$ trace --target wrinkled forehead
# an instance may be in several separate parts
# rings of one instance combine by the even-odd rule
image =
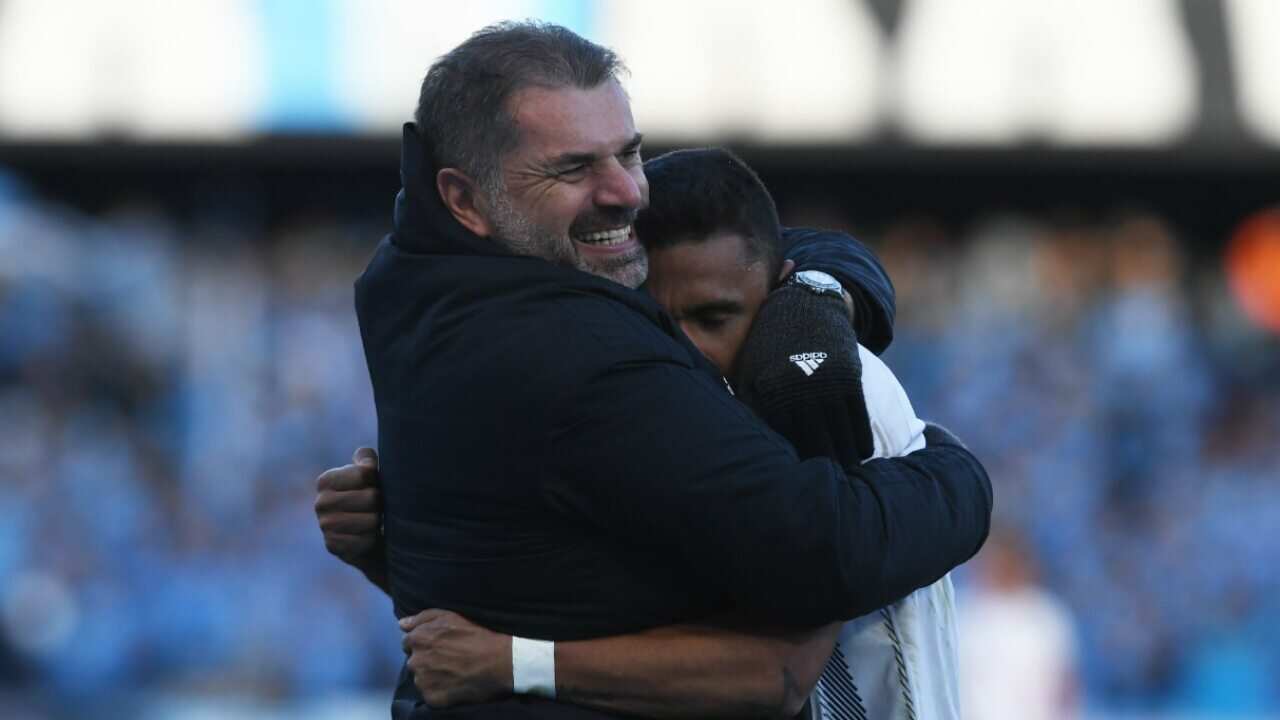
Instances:
[[[516,127],[519,151],[551,156],[570,153],[595,154],[612,152],[632,141],[637,133],[628,99],[617,80],[609,80],[592,88],[528,86],[515,92],[509,101],[508,112]]]

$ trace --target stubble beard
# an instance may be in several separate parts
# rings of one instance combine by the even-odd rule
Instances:
[[[539,257],[558,265],[569,267],[616,282],[632,289],[638,288],[647,277],[648,261],[643,247],[638,247],[634,253],[591,262],[576,252],[571,238],[543,229],[513,206],[503,189],[485,189],[490,211],[490,217],[496,239],[515,255]]]

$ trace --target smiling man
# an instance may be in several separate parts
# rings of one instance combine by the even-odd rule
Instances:
[[[437,180],[443,198],[465,227],[479,236],[501,238],[506,249],[516,255],[539,257],[635,288],[646,279],[646,256],[632,229],[637,210],[647,202],[647,185],[641,167],[641,135],[634,129],[626,96],[618,82],[602,77],[589,87],[526,87],[513,96],[508,111],[520,141],[503,156],[500,178],[481,174],[478,189],[459,169],[444,168]],[[420,127],[430,127],[437,105],[427,103],[420,111]],[[597,78],[584,77],[587,84]]]
[[[959,443],[945,438],[904,458],[846,467],[823,457],[806,460],[729,395],[724,378],[639,285],[648,269],[631,224],[648,196],[635,127],[612,53],[556,26],[522,23],[484,29],[432,65],[423,84],[416,124],[405,128],[395,230],[380,246],[356,285],[356,306],[378,414],[385,544],[348,552],[326,532],[326,543],[387,588],[399,616],[445,607],[512,637],[514,686],[525,695],[448,711],[450,717],[604,717],[609,715],[555,700],[554,642],[615,635],[733,610],[748,616],[810,626],[863,614],[935,581],[976,552],[985,538],[991,509],[990,484],[981,466]],[[848,277],[865,336],[887,338],[891,291],[858,278],[882,277],[862,250],[830,252],[831,270]],[[326,531],[342,530],[347,477],[341,470],[321,477],[317,512]],[[426,717],[432,713],[405,671],[392,709],[395,717]]]

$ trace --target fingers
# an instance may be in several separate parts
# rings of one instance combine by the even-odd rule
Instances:
[[[399,620],[400,629],[405,633],[402,639],[402,648],[405,653],[412,656],[415,652],[428,650],[444,633],[452,629],[452,620],[461,617],[447,610],[431,608],[412,616],[407,616]]]
[[[448,610],[428,609],[400,620],[400,628],[406,631],[402,639],[402,648],[407,657],[406,664],[425,700],[432,708],[495,699],[511,692],[510,636],[500,636],[472,623],[464,617]]]
[[[362,447],[354,451],[352,464],[326,470],[316,480],[317,491],[322,492],[326,490],[348,491],[369,488],[377,488],[379,483],[377,454],[372,448]]]
[[[360,447],[353,454],[352,462],[357,465],[377,469],[378,461],[377,453],[372,448],[366,447]]]
[[[340,490],[350,490],[366,488],[374,488],[378,486],[378,472],[376,466],[353,464],[327,470],[318,477],[316,482],[317,490],[323,491],[327,489]]]
[[[376,464],[368,465],[349,465],[328,470],[317,479],[317,496],[314,503],[314,509],[327,551],[348,563],[357,566],[376,548],[380,535],[381,513],[381,499],[377,484]],[[365,447],[370,457],[361,458],[366,461],[377,456]]]
[[[406,655],[412,655],[416,652],[429,650],[445,628],[440,625],[441,615],[448,611],[430,609],[416,615],[400,619],[400,628],[406,632],[402,638],[402,648]]]
[[[323,533],[323,539],[326,550],[349,564],[360,566],[363,560],[378,547],[378,536],[373,533],[369,533],[358,535],[349,535],[329,533]]]
[[[411,631],[418,626],[455,614],[447,610],[433,608],[429,608],[415,615],[402,618],[399,621],[400,628],[407,633]]]
[[[380,496],[377,488],[363,488],[355,490],[340,491],[331,489],[320,490],[316,498],[314,506],[317,515],[325,513],[362,513],[377,514],[380,510]]]
[[[380,519],[376,512],[356,512],[332,511],[319,515],[319,523],[321,531],[326,535],[376,535],[379,529]]]

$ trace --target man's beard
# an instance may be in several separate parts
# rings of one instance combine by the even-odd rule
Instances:
[[[504,190],[499,189],[495,192],[486,190],[485,194],[490,208],[490,220],[494,227],[494,237],[516,255],[539,257],[554,263],[608,279],[633,289],[638,288],[647,277],[648,263],[643,248],[638,247],[636,253],[591,261],[575,252],[571,238],[545,229],[539,226],[513,206]]]

